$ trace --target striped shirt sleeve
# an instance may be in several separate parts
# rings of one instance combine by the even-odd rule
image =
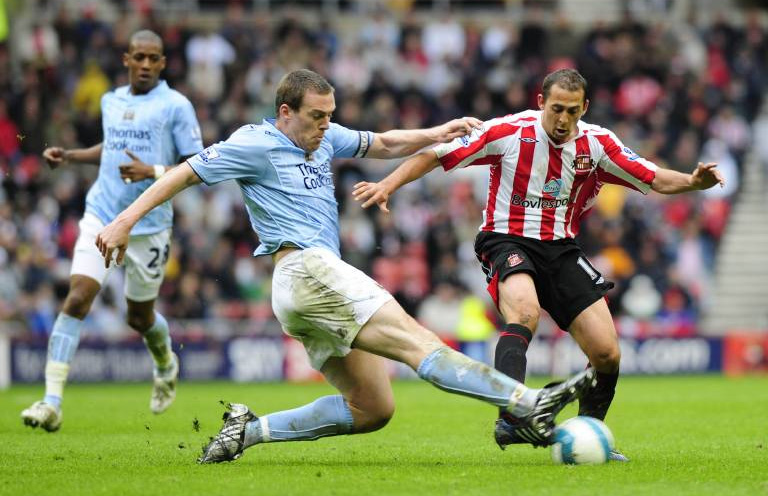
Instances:
[[[646,194],[650,189],[658,168],[656,164],[640,156],[622,143],[613,132],[608,131],[607,133],[594,135],[602,149],[603,153],[598,163],[598,177],[601,182],[620,185],[639,191]]]
[[[484,123],[481,129],[474,130],[471,135],[457,138],[450,142],[438,145],[434,149],[444,170],[449,171],[473,165],[489,165],[497,162],[499,157],[504,153],[505,142],[502,138],[509,136],[517,132],[521,126],[515,123],[511,123],[504,119],[495,119]]]

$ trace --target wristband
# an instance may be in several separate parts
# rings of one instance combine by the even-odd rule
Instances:
[[[165,167],[162,165],[155,165],[153,166],[154,170],[154,176],[155,180],[159,179],[165,172]]]

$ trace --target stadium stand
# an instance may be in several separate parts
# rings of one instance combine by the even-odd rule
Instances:
[[[582,230],[581,242],[597,267],[618,285],[608,300],[624,336],[696,336],[703,311],[715,303],[713,285],[718,248],[739,191],[744,161],[754,146],[750,126],[767,118],[759,113],[768,82],[768,31],[764,12],[749,9],[727,16],[724,3],[695,10],[689,1],[608,2],[613,19],[570,17],[569,2],[545,2],[530,10],[527,2],[484,2],[474,11],[466,2],[324,2],[316,9],[298,1],[283,9],[259,0],[252,2],[226,2],[226,9],[213,9],[213,2],[92,2],[6,2],[12,31],[0,44],[0,280],[0,322],[16,322],[26,335],[48,334],[66,286],[69,263],[88,186],[96,170],[87,166],[48,170],[39,156],[45,145],[88,146],[101,141],[97,102],[105,90],[126,83],[120,55],[130,32],[147,26],[163,36],[168,61],[164,79],[194,101],[206,145],[224,138],[240,125],[270,116],[274,84],[288,70],[306,66],[327,76],[337,88],[337,123],[376,131],[432,125],[462,114],[486,118],[531,107],[544,73],[563,66],[578,67],[590,82],[591,105],[585,120],[614,129],[632,149],[662,165],[688,171],[700,160],[717,160],[728,178],[729,188],[706,194],[643,196],[607,186]],[[377,180],[393,168],[349,159],[338,164],[336,175],[345,259],[372,273],[413,313],[427,300],[431,316],[439,314],[440,295],[488,300],[472,247],[484,198],[485,170],[433,177],[407,187],[393,199],[391,216],[361,209],[351,201],[350,188],[358,179]],[[195,188],[177,198],[173,249],[159,304],[177,332],[278,333],[270,307],[269,259],[250,256],[256,242],[234,184]],[[120,277],[114,274],[86,323],[91,334],[117,338],[127,333],[121,318]],[[455,338],[455,328],[442,331]]]

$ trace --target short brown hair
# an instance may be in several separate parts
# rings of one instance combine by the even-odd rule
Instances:
[[[279,113],[279,109],[282,104],[287,104],[292,110],[297,110],[301,107],[305,93],[309,90],[313,91],[321,95],[325,95],[334,91],[333,87],[324,77],[313,71],[305,69],[299,69],[291,72],[282,77],[277,86],[275,104],[275,111]]]
[[[579,72],[574,69],[561,69],[548,74],[544,79],[542,89],[542,94],[545,101],[548,97],[552,86],[556,84],[560,87],[568,91],[574,91],[583,90],[584,94],[584,99],[586,99],[587,87],[587,81]]]

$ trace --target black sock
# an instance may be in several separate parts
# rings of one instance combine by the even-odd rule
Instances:
[[[494,364],[495,368],[512,378],[522,383],[525,383],[525,378],[527,365],[526,352],[532,338],[533,334],[528,328],[520,324],[507,324],[502,332],[495,349],[495,359]],[[505,413],[505,409],[500,409],[500,415]]]
[[[579,410],[578,414],[581,416],[588,416],[596,418],[600,420],[604,420],[614,397],[617,383],[619,375],[618,371],[615,373],[603,373],[598,371],[596,375],[597,379],[596,387],[584,394],[579,402]]]

